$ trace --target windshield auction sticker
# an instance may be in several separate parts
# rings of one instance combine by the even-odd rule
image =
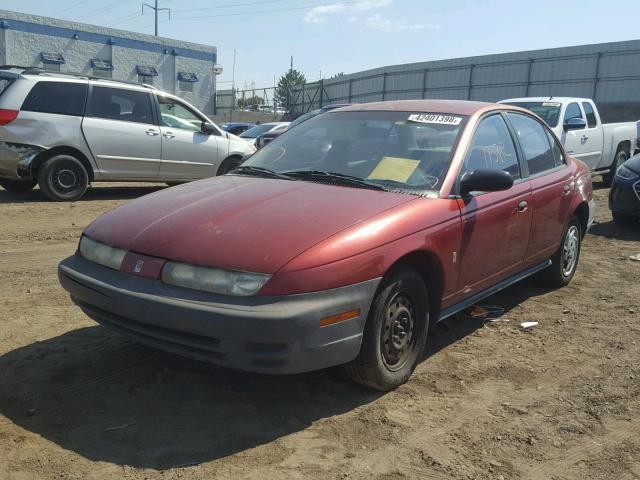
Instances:
[[[460,124],[463,118],[454,116],[437,114],[412,114],[408,117],[407,121],[430,124],[453,125],[455,126]]]
[[[380,162],[368,177],[370,179],[389,180],[406,183],[420,163],[419,160],[408,159],[395,157],[383,157]]]
[[[543,102],[542,105],[544,107],[560,107],[561,105],[560,103],[554,102]]]

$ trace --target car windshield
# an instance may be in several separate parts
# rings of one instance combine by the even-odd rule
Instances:
[[[241,138],[256,138],[261,135],[271,130],[277,126],[273,124],[262,124],[253,127],[247,130],[240,135]]]
[[[552,128],[556,127],[558,123],[561,106],[561,103],[552,101],[545,101],[543,102],[540,101],[536,102],[505,102],[506,104],[528,109],[543,119],[548,126]]]
[[[321,113],[321,109],[318,109],[313,111],[305,113],[290,123],[287,129],[288,131],[292,128]]]
[[[264,168],[278,173],[291,174],[297,180],[305,180],[303,172],[309,172],[308,181],[330,182],[327,178],[318,179],[318,174],[336,174],[353,178],[391,190],[418,191],[439,189],[449,167],[453,151],[460,132],[467,120],[464,116],[430,113],[379,111],[362,111],[358,112],[329,112],[312,118],[277,138],[244,162],[244,166]]]

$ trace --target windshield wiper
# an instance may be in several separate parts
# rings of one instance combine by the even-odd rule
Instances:
[[[234,174],[243,174],[259,176],[271,178],[275,178],[287,180],[294,180],[290,176],[273,171],[266,168],[253,166],[249,165],[241,165],[228,172]]]
[[[283,174],[290,177],[305,179],[315,179],[313,178],[329,179],[359,187],[385,191],[387,190],[384,186],[364,180],[358,177],[348,175],[334,172],[330,172],[318,170],[294,170],[285,172]]]

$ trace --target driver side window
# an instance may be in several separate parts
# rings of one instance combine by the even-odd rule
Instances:
[[[501,115],[497,113],[482,120],[475,133],[462,170],[462,174],[469,173],[475,170],[482,169],[493,169],[502,170],[508,173],[515,179],[521,177],[520,169],[514,143],[509,131]]]
[[[184,106],[180,103],[172,99],[159,96],[158,97],[160,108],[161,125],[168,127],[196,132],[200,132],[203,120],[197,115],[189,109]]]

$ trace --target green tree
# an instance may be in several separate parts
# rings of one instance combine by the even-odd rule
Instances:
[[[306,79],[303,73],[294,69],[291,69],[279,79],[276,90],[276,98],[279,104],[287,110],[289,110],[289,103],[292,99],[290,97],[290,91],[292,87],[302,85],[306,83]]]
[[[245,98],[241,98],[237,100],[238,106],[241,109],[252,106],[257,107],[257,106],[265,104],[264,98],[256,95]]]

